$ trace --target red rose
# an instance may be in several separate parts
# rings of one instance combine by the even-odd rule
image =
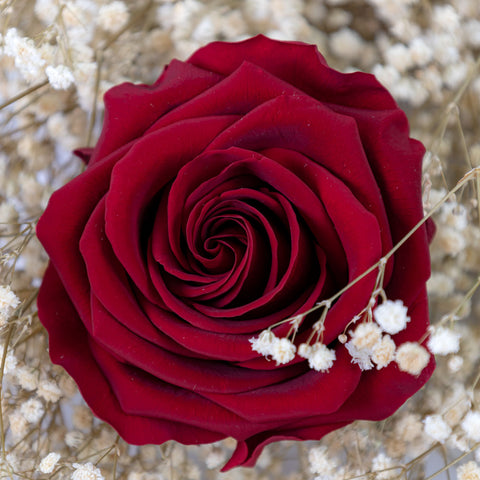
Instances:
[[[418,377],[401,371],[394,362],[379,370],[362,371],[337,339],[355,315],[367,306],[375,285],[375,271],[342,294],[328,311],[322,342],[337,355],[329,371],[317,372],[300,356],[280,367],[253,351],[249,340],[270,326],[305,311],[334,294],[382,258],[422,217],[420,180],[423,146],[409,137],[406,117],[385,89],[370,74],[343,74],[329,68],[315,47],[297,42],[278,42],[259,36],[239,43],[212,43],[196,52],[187,62],[172,60],[154,86],[121,84],[105,94],[106,115],[103,130],[95,149],[80,152],[88,162],[87,170],[54,194],[38,225],[38,235],[51,259],[38,297],[38,315],[50,334],[50,357],[70,373],[96,415],[113,425],[129,444],[160,443],[171,439],[187,444],[212,442],[232,435],[239,443],[226,468],[254,463],[264,445],[279,439],[316,439],[356,419],[384,419],[425,383],[434,368],[433,359]],[[397,345],[422,339],[429,324],[425,284],[429,274],[428,229],[424,225],[388,260],[383,283],[387,298],[404,302],[410,318],[407,328],[393,337]],[[319,311],[304,316],[294,343],[306,342]],[[272,328],[277,337],[287,336],[290,323]]]

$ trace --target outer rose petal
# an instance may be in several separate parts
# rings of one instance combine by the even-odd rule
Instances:
[[[185,424],[134,415],[129,415],[124,413],[100,369],[93,354],[91,341],[85,329],[79,319],[75,308],[71,302],[53,266],[50,265],[45,274],[45,280],[39,292],[38,301],[39,308],[42,312],[42,322],[49,332],[50,355],[53,362],[62,365],[76,381],[84,398],[98,417],[115,426],[120,435],[132,444],[157,443],[162,443],[170,439],[176,439],[180,442],[188,444],[213,442],[225,437],[223,435],[203,429],[195,428]],[[55,302],[50,301],[53,296]]]

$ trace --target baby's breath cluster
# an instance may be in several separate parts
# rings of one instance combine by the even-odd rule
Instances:
[[[366,308],[349,323],[355,324],[355,329],[343,334],[339,337],[339,348],[346,348],[351,358],[352,363],[356,363],[362,371],[371,370],[374,366],[379,370],[389,365],[392,361],[396,361],[398,368],[402,371],[418,376],[430,361],[430,355],[426,348],[415,342],[405,342],[397,347],[391,336],[396,334],[405,329],[410,319],[407,314],[408,310],[401,300],[393,301],[386,299],[379,305],[373,308],[381,291],[376,289]],[[336,352],[335,347],[330,348],[319,340],[325,327],[323,322],[328,321],[327,313],[331,304],[331,300],[321,303],[317,306],[324,309],[320,321],[314,324],[310,338],[306,343],[301,343],[297,346],[288,338],[279,338],[269,329],[262,331],[259,336],[250,338],[252,349],[265,357],[274,359],[279,365],[288,363],[295,359],[295,354],[307,360],[310,368],[320,372],[327,372],[333,365],[336,358]],[[291,330],[296,334],[301,322],[302,315],[285,321],[293,325]],[[433,337],[429,342],[436,346],[443,340],[438,335]],[[380,266],[379,279],[382,275],[384,261]],[[316,342],[309,344],[315,333],[317,338]],[[366,318],[366,321],[358,322],[362,318]]]
[[[0,478],[94,480],[122,478],[129,480],[262,480],[433,479],[480,480],[480,389],[478,377],[479,349],[480,222],[479,217],[480,113],[480,3],[476,0],[211,0],[0,0],[0,356],[2,360],[0,414]],[[48,260],[35,237],[35,224],[53,191],[82,170],[81,162],[72,158],[71,150],[96,142],[103,113],[102,95],[110,86],[126,81],[152,83],[171,58],[186,58],[201,45],[214,40],[236,41],[260,32],[281,40],[296,40],[316,44],[333,67],[349,72],[359,69],[374,73],[406,110],[414,135],[426,145],[423,188],[425,213],[433,216],[437,228],[431,247],[433,273],[428,283],[432,326],[422,343],[396,341],[396,335],[409,326],[409,312],[399,299],[383,297],[379,275],[370,304],[352,320],[335,341],[326,346],[323,339],[333,301],[317,305],[318,320],[312,325],[310,313],[288,319],[289,335],[280,335],[274,326],[251,339],[252,349],[280,366],[301,360],[320,374],[330,374],[340,349],[346,349],[353,363],[363,370],[384,369],[394,362],[401,370],[418,376],[434,354],[438,368],[429,383],[392,417],[380,423],[360,421],[329,434],[320,442],[296,444],[285,442],[267,447],[257,461],[257,468],[218,472],[236,445],[233,439],[192,448],[171,442],[161,446],[128,447],[108,425],[96,420],[81,399],[72,378],[49,361],[46,335],[36,316],[35,299]],[[297,340],[309,324],[311,335],[307,340]]]

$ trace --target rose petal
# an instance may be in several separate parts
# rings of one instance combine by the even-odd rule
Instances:
[[[114,394],[94,358],[88,336],[75,308],[71,302],[54,267],[51,263],[46,272],[38,297],[38,307],[42,322],[49,332],[49,350],[52,362],[62,365],[76,381],[84,398],[97,417],[113,425],[121,436],[128,442],[133,444],[160,443],[173,439],[185,444],[214,442],[225,436],[220,434],[173,421],[128,415],[123,412]]]
[[[116,86],[108,90],[104,95],[105,113],[102,131],[91,158],[91,163],[99,161],[123,145],[143,135],[150,125],[162,115],[187,101],[218,82],[222,77],[216,74],[177,60],[172,60],[158,80],[152,85],[125,83]],[[127,110],[129,115],[124,115]]]

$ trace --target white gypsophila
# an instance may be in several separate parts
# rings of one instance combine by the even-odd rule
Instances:
[[[397,477],[399,470],[394,468],[394,463],[392,459],[383,453],[378,453],[372,460],[372,472],[375,472],[375,480],[386,480]]]
[[[480,480],[480,466],[474,461],[470,461],[460,466],[456,470],[457,480]]]
[[[57,16],[59,9],[58,4],[56,0],[36,0],[34,10],[36,16],[46,25],[52,24]]]
[[[222,450],[218,448],[214,448],[213,450],[209,452],[205,458],[205,464],[208,469],[214,469],[220,466],[224,463],[226,459],[225,454]]]
[[[456,256],[464,250],[466,246],[466,240],[464,234],[451,227],[443,226],[438,232],[436,236],[434,241],[439,250],[442,250],[446,253],[452,256]]]
[[[83,442],[85,440],[85,436],[82,432],[73,430],[75,431],[70,431],[65,434],[65,442],[67,446],[74,449],[78,448]]]
[[[38,471],[41,473],[47,474],[52,473],[55,467],[61,456],[57,453],[55,452],[51,452],[46,456],[42,459],[38,467]]]
[[[335,350],[329,348],[325,345],[321,343],[317,343],[312,346],[311,352],[308,357],[309,367],[315,370],[323,372],[327,371],[332,367],[334,362],[336,358],[336,354]]]
[[[7,284],[6,286],[0,286],[0,327],[4,325],[11,316],[20,303],[19,299]]]
[[[20,367],[15,369],[15,375],[21,388],[26,390],[31,391],[36,389],[38,385],[37,375],[29,368],[25,366]]]
[[[428,280],[427,283],[427,289],[430,294],[440,296],[447,296],[454,292],[455,285],[454,280],[448,275],[442,272],[434,272]]]
[[[116,0],[108,4],[104,5],[98,10],[97,23],[103,30],[110,32],[116,32],[125,26],[129,19],[129,13],[127,7],[123,1]]]
[[[302,357],[303,358],[308,359],[310,356],[312,352],[312,346],[306,343],[303,343],[299,345],[297,351],[298,355]]]
[[[369,370],[373,368],[373,364],[371,360],[372,349],[359,349],[350,341],[345,344],[345,346],[351,357],[351,362],[359,365],[359,368],[363,371]]]
[[[444,327],[438,327],[437,329],[436,327],[428,340],[427,345],[429,349],[433,354],[440,355],[447,355],[451,353],[457,353],[460,348],[459,341],[461,337],[461,334],[452,330],[452,329]]]
[[[391,89],[400,78],[400,74],[397,69],[390,65],[386,65],[376,64],[372,69],[373,74],[379,82],[387,88]]]
[[[386,62],[390,65],[394,67],[398,72],[402,73],[404,72],[413,66],[413,63],[410,50],[404,45],[400,43],[398,43],[391,46],[386,50],[384,54]]]
[[[462,368],[464,361],[462,357],[458,355],[457,355],[450,357],[447,363],[448,369],[453,373],[457,373]]]
[[[330,35],[329,44],[331,50],[337,57],[352,61],[358,59],[364,48],[363,40],[357,32],[348,28],[343,28]]]
[[[48,79],[51,86],[56,90],[66,90],[74,83],[75,79],[70,69],[64,65],[59,65],[55,67],[51,66],[47,66],[45,70]]]
[[[75,470],[71,475],[71,480],[105,480],[100,470],[96,467],[90,462],[83,464],[74,463],[72,466]]]
[[[20,407],[20,412],[28,423],[37,423],[41,418],[44,413],[44,408],[42,404],[39,400],[33,398],[24,402]]]
[[[37,394],[44,399],[49,402],[57,402],[60,398],[62,396],[62,392],[55,382],[51,381],[42,381],[38,386],[37,390]]]
[[[423,37],[415,37],[409,44],[409,48],[410,58],[414,66],[420,67],[425,65],[429,63],[433,58],[433,51],[431,47],[427,43]]]
[[[465,37],[465,41],[473,47],[476,48],[480,47],[480,19],[470,19],[463,22],[462,28]]]
[[[448,201],[443,204],[440,211],[440,221],[444,224],[457,230],[462,231],[466,229],[468,225],[468,214],[466,208],[462,205],[454,201]]]
[[[4,54],[13,58],[16,66],[24,79],[28,82],[32,82],[37,80],[42,77],[42,70],[45,64],[45,60],[41,56],[32,39],[20,36],[16,28],[9,28],[4,37]]]
[[[436,441],[442,443],[446,441],[449,437],[452,432],[451,428],[441,416],[437,414],[426,416],[423,422],[424,424],[424,429],[425,433]]]
[[[376,307],[373,313],[375,320],[384,332],[393,335],[405,329],[407,324],[410,320],[407,314],[408,308],[403,304],[402,300],[387,300]]]
[[[476,442],[480,441],[480,411],[469,411],[461,423],[461,426],[467,438]]]
[[[372,349],[375,344],[381,339],[381,331],[379,327],[376,323],[370,322],[365,322],[359,324],[353,332],[351,332],[352,339],[351,340],[352,344],[358,349]]]
[[[397,348],[395,358],[400,370],[409,373],[413,375],[418,376],[428,364],[430,359],[430,355],[424,347],[415,342],[406,342]]]
[[[275,338],[273,343],[272,350],[272,356],[273,360],[275,360],[277,365],[285,364],[289,362],[294,359],[296,350],[295,345],[291,341],[286,338]]]
[[[9,352],[8,351],[5,359],[4,372],[8,374],[15,374],[18,361],[16,357],[13,353]],[[0,344],[0,362],[3,357],[4,353],[4,346]]]
[[[458,29],[460,25],[460,16],[452,5],[434,5],[433,10],[432,21],[434,26],[440,30],[448,32],[452,32]]]
[[[23,415],[17,410],[13,411],[8,417],[9,425],[10,425],[10,429],[14,437],[17,438],[24,436],[27,430],[27,422]]]
[[[253,337],[249,339],[251,346],[252,350],[255,351],[261,355],[265,356],[269,356],[273,354],[273,347],[276,337],[274,333],[270,330],[263,330],[258,337]]]
[[[451,90],[457,89],[465,80],[469,72],[469,65],[462,60],[454,64],[448,65],[444,71],[442,79],[444,84]]]
[[[326,446],[318,446],[320,447],[315,447],[309,450],[308,455],[308,459],[311,473],[315,474],[316,473],[324,474],[324,475],[333,473],[337,466],[335,461],[328,456],[328,450]]]
[[[389,335],[384,335],[373,347],[371,356],[372,360],[376,365],[378,370],[387,366],[394,360],[395,356],[396,345]]]

